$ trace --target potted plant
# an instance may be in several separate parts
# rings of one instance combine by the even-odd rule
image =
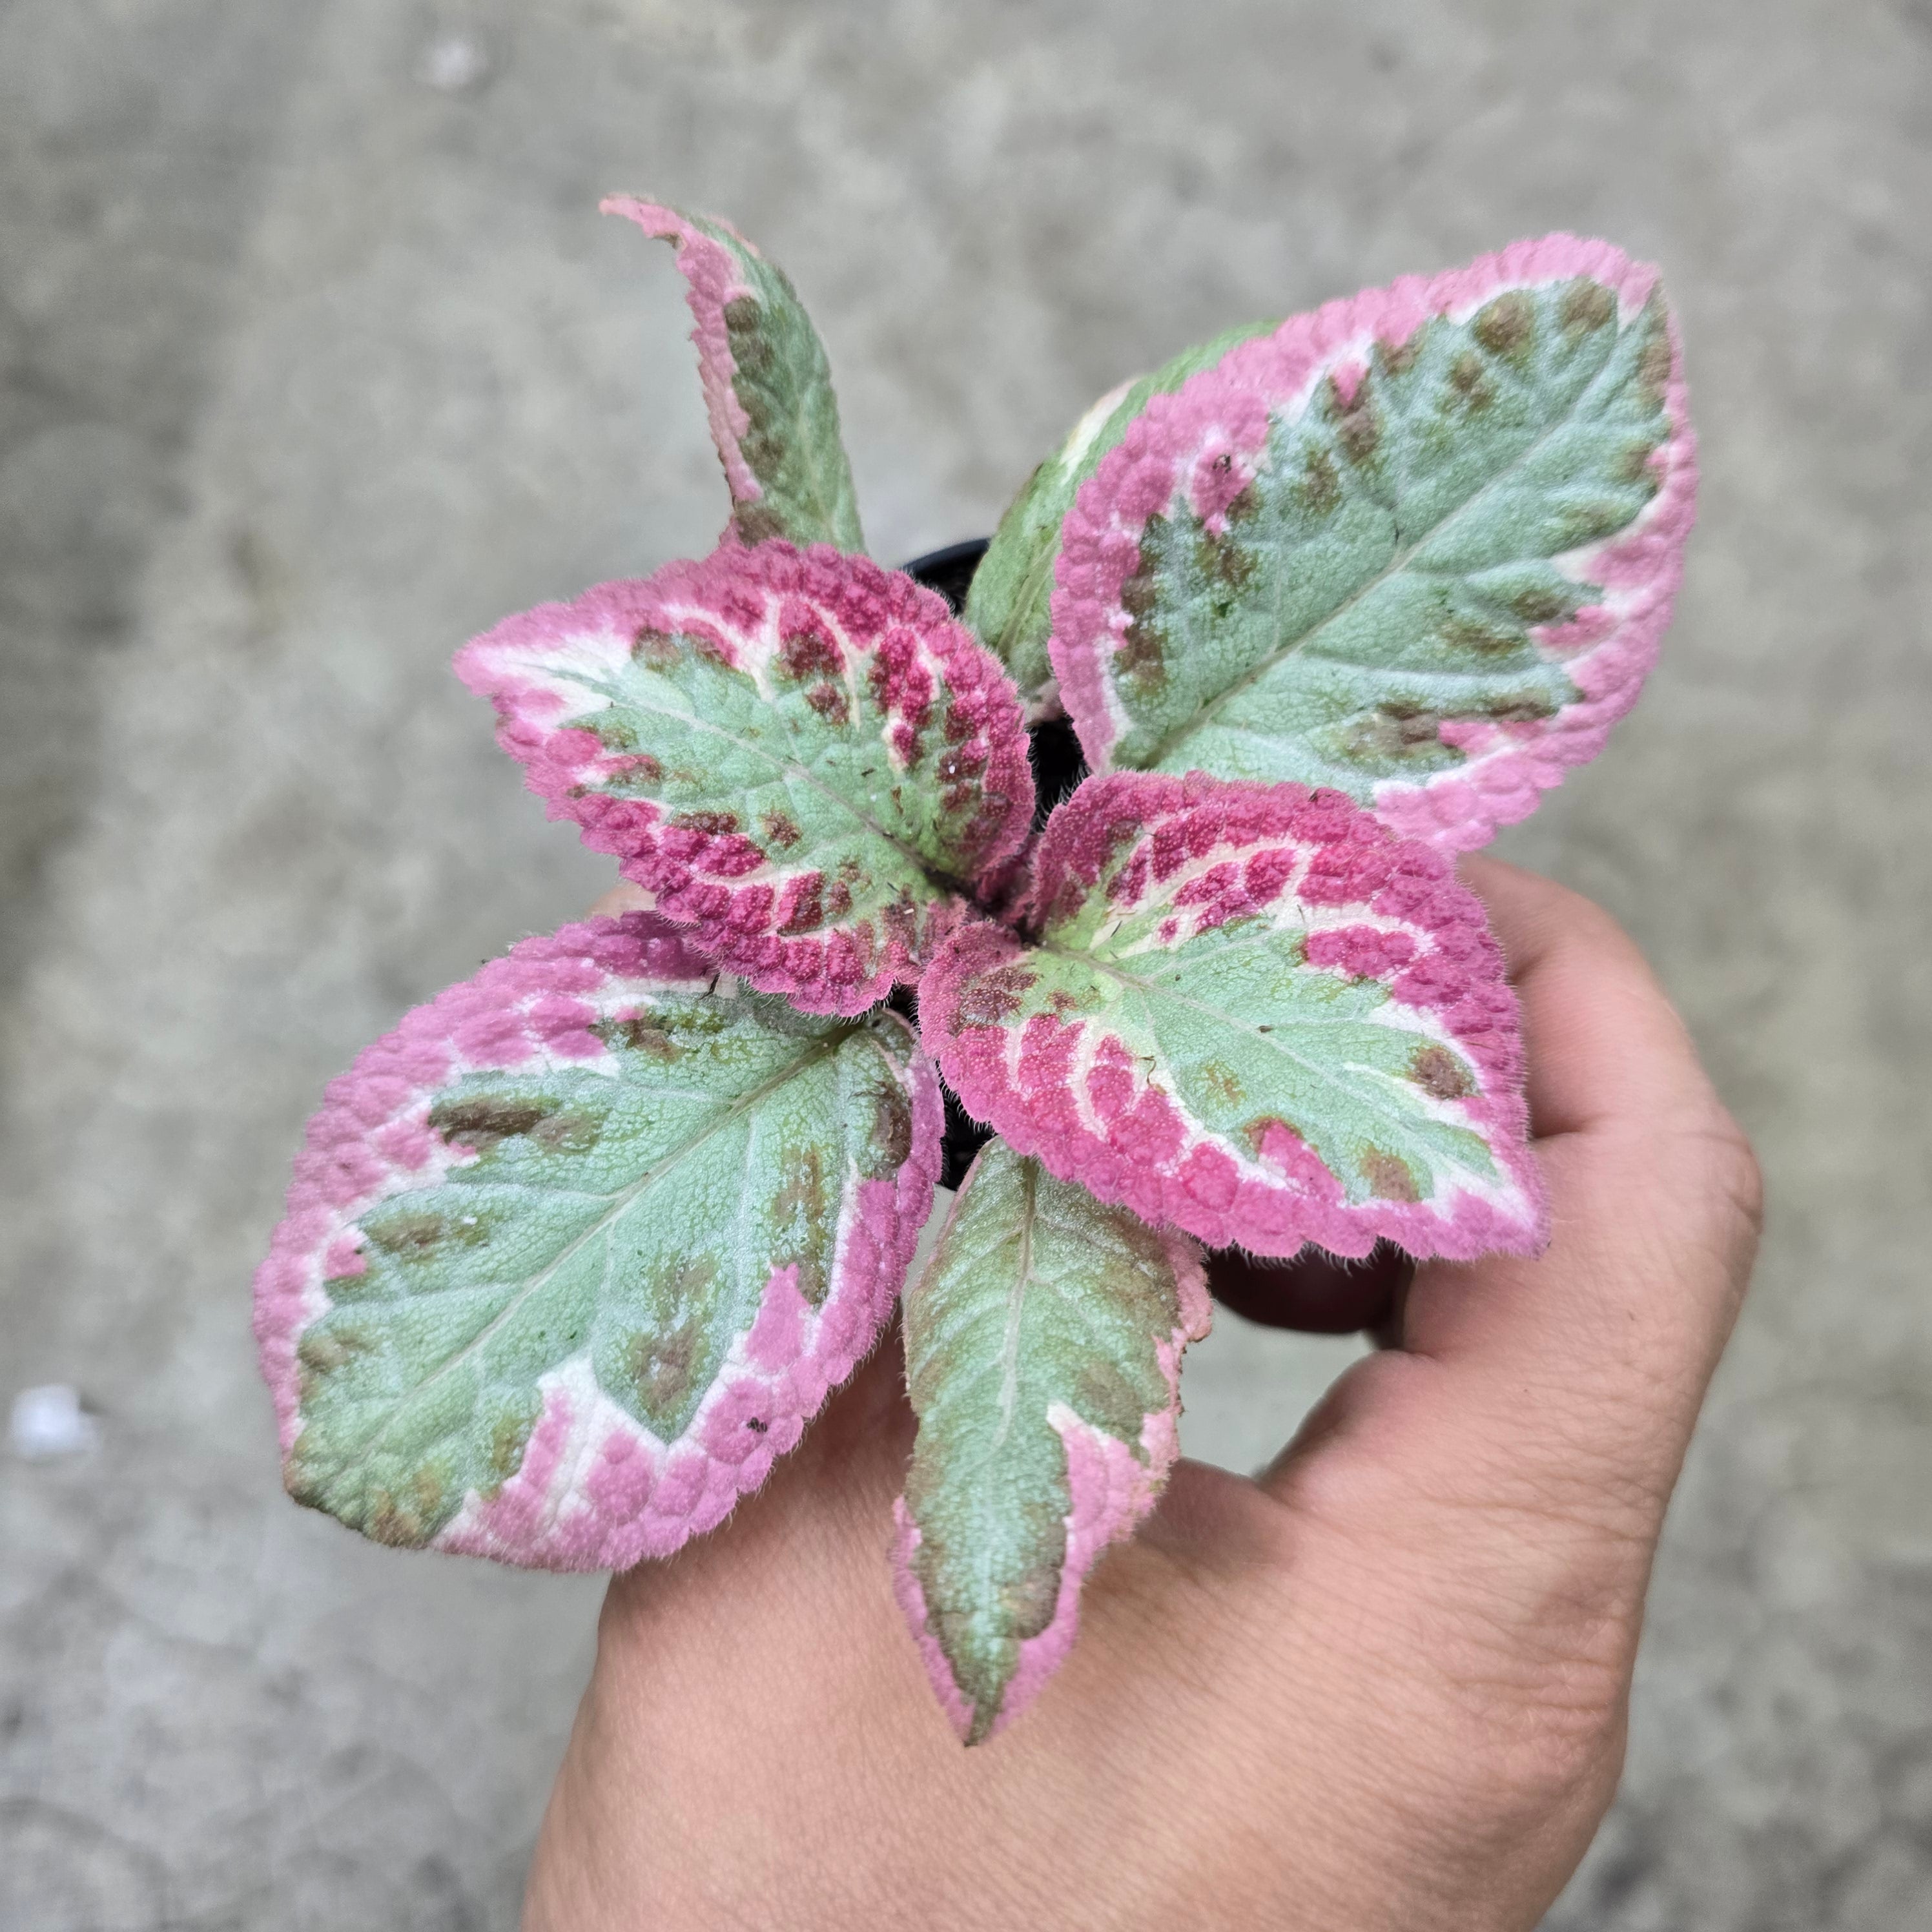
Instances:
[[[901,1309],[917,1441],[891,1540],[899,1598],[942,1704],[969,1743],[1013,1718],[1066,1654],[1086,1572],[1149,1508],[1176,1454],[1181,1352],[1209,1324],[1203,1249],[1461,1257],[1540,1244],[1545,1204],[1526,1141],[1516,1010],[1480,906],[1451,865],[1597,751],[1636,694],[1667,620],[1694,505],[1694,458],[1676,334],[1653,272],[1606,244],[1558,235],[1213,340],[1100,400],[1026,484],[986,550],[927,560],[964,605],[867,558],[824,350],[788,279],[727,225],[624,197],[605,206],[676,245],[732,514],[713,554],[506,620],[458,656],[532,790],[650,897],[651,908],[532,938],[405,1018],[326,1090],[256,1289],[256,1327],[292,1495],[379,1540],[563,1569],[626,1568],[713,1528],[764,1477]],[[908,1280],[946,1160],[947,1106],[959,1184],[916,1280]]]

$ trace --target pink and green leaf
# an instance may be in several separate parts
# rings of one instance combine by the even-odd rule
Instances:
[[[1042,712],[1050,709],[1052,670],[1047,650],[1052,628],[1051,604],[1064,523],[1079,489],[1156,395],[1172,392],[1196,373],[1217,364],[1232,346],[1276,326],[1266,322],[1238,328],[1182,354],[1154,372],[1120,385],[1091,406],[1055,453],[1040,465],[1002,518],[994,539],[973,575],[964,614],[968,623],[1009,668],[1030,705]]]
[[[812,1018],[734,986],[652,914],[631,914],[532,938],[412,1013],[329,1088],[297,1160],[286,1214],[256,1279],[256,1334],[278,1416],[290,1492],[374,1538],[560,1569],[622,1568],[712,1528],[796,1442],[806,1422],[872,1345],[893,1306],[931,1204],[942,1118],[937,1082],[906,1025],[884,1010],[857,1021]]]
[[[1150,402],[1079,490],[1061,534],[1051,658],[1090,764],[1340,788],[1399,830],[1451,850],[1473,848],[1529,811],[1568,767],[1592,758],[1636,696],[1667,622],[1694,509],[1695,457],[1676,332],[1652,269],[1603,243],[1558,234],[1429,280],[1412,278],[1292,319]]]
[[[1212,1312],[1198,1250],[1184,1236],[1152,1231],[1121,1208],[1105,1206],[995,1139],[982,1149],[956,1197],[930,1262],[904,1300],[908,1382],[920,1429],[904,1493],[897,1505],[896,1590],[940,1700],[964,1742],[979,1743],[1018,1715],[1062,1662],[1075,1639],[1082,1583],[1108,1544],[1127,1535],[1153,1504],[1178,1452],[1178,1371],[1184,1346],[1207,1334]]]
[[[710,425],[727,478],[733,506],[732,527],[747,544],[780,537],[802,546],[823,541],[852,553],[864,548],[854,490],[824,350],[788,278],[729,224],[621,194],[605,199],[602,210],[628,218],[648,235],[672,242],[685,279]]]
[[[458,655],[458,674],[497,706],[500,740],[555,816],[576,820],[588,845],[620,856],[624,870],[724,966],[811,1011],[857,1013],[918,974],[961,913],[960,895],[995,874],[1025,839],[1034,806],[1026,738],[1012,683],[934,593],[862,558],[776,543],[724,546],[701,562],[674,562],[646,581],[619,581],[505,621]]]
[[[964,926],[950,938],[920,988],[923,1039],[968,1109],[1057,1176],[1207,1241],[1282,1256],[1311,1240],[1339,1255],[1364,1256],[1382,1238],[1419,1256],[1533,1250],[1544,1238],[1544,1196],[1528,1146],[1517,1010],[1480,904],[1429,846],[1398,836],[1337,791],[1119,772],[1084,784],[1051,819],[1034,858],[1030,944],[990,922]]]

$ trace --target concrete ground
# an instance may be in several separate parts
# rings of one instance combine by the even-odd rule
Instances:
[[[1703,519],[1666,664],[1610,752],[1505,848],[1600,897],[1646,944],[1765,1158],[1772,1223],[1756,1293],[1700,1437],[1658,1573],[1623,1798],[1551,1925],[1563,1932],[1889,1932],[1932,1919],[1932,1323],[1927,1307],[1932,689],[1932,10],[1924,0],[1628,0],[1613,8],[1423,0],[6,0],[0,6],[0,1390],[71,1381],[100,1418],[100,1446],[64,1461],[0,1460],[0,1922],[35,1932],[508,1928],[538,1808],[586,1665],[598,1586],[379,1550],[283,1500],[247,1332],[246,1285],[320,1084],[411,1002],[587,902],[608,874],[526,797],[446,665],[453,646],[500,614],[708,546],[722,514],[668,257],[593,212],[602,190],[638,187],[730,214],[790,268],[830,343],[874,548],[888,559],[988,528],[1006,496],[1092,395],[1208,332],[1561,225],[1606,233],[1663,261],[1682,312],[1706,458]],[[1352,1346],[1262,1337],[1228,1318],[1188,1371],[1190,1448],[1240,1466],[1267,1454]]]

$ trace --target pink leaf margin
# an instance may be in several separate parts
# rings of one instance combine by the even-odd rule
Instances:
[[[1036,852],[1031,915],[1036,924],[1069,916],[1129,844],[1135,847],[1109,888],[1124,908],[1184,869],[1192,876],[1175,897],[1191,923],[1176,939],[1292,901],[1310,927],[1309,964],[1347,977],[1375,977],[1432,1034],[1451,1043],[1478,1071],[1480,1090],[1456,1102],[1462,1122],[1484,1138],[1504,1178],[1494,1195],[1456,1188],[1445,1202],[1348,1202],[1340,1182],[1300,1138],[1278,1126],[1252,1150],[1208,1129],[1101,1024],[1036,1011],[1017,1028],[1005,1022],[1021,1006],[1028,949],[1016,934],[986,921],[964,926],[950,938],[920,986],[924,1043],[968,1109],[1054,1174],[1156,1225],[1173,1224],[1216,1248],[1238,1244],[1262,1256],[1289,1256],[1310,1241],[1339,1256],[1361,1257],[1384,1238],[1418,1258],[1538,1251],[1547,1239],[1547,1198],[1529,1146],[1519,1010],[1480,900],[1454,878],[1448,860],[1422,842],[1400,837],[1339,791],[1124,771],[1088,780],[1054,813]]]
[[[526,1566],[567,1570],[624,1568],[712,1528],[798,1440],[807,1420],[875,1343],[896,1303],[931,1207],[940,1165],[944,1103],[929,1061],[914,1051],[905,1074],[913,1118],[909,1155],[894,1178],[849,1181],[841,1202],[829,1289],[816,1310],[799,1292],[795,1265],[772,1270],[753,1324],[735,1339],[722,1371],[680,1437],[664,1442],[598,1389],[586,1357],[575,1358],[540,1378],[542,1406],[518,1471],[491,1498],[472,1492],[431,1546]],[[679,931],[647,911],[590,920],[524,941],[476,975],[413,1010],[328,1087],[297,1156],[284,1217],[254,1279],[254,1331],[286,1459],[301,1432],[299,1340],[332,1306],[325,1282],[358,1268],[356,1225],[373,1206],[394,1194],[428,1186],[466,1158],[427,1124],[436,1094],[468,1072],[593,1065],[610,1056],[592,1025],[632,1016],[640,997],[656,991],[700,991],[717,972]],[[762,1434],[744,1426],[749,1416],[767,1424]]]
[[[904,764],[917,752],[938,687],[946,690],[952,734],[924,782],[976,786],[983,803],[967,830],[978,878],[994,879],[1025,841],[1034,812],[1034,785],[1022,707],[1012,679],[934,593],[904,574],[821,544],[803,550],[778,539],[751,547],[728,543],[703,560],[673,562],[647,579],[620,580],[506,620],[457,654],[458,676],[496,707],[501,747],[526,767],[526,783],[554,818],[576,822],[586,846],[620,857],[624,875],[652,892],[657,910],[692,929],[705,950],[758,990],[784,994],[805,1011],[857,1015],[918,975],[962,912],[957,897],[940,891],[898,922],[832,923],[796,930],[826,885],[811,865],[788,866],[741,830],[674,824],[650,800],[616,796],[599,786],[638,764],[638,756],[609,752],[592,731],[567,723],[572,677],[611,678],[628,663],[639,632],[653,629],[694,637],[727,664],[755,676],[771,654],[782,622],[797,621],[865,656],[887,712],[886,753]]]
[[[745,278],[734,247],[754,257],[758,250],[728,224],[710,218],[710,224],[731,237],[727,244],[675,209],[626,194],[614,194],[601,201],[598,212],[627,218],[651,238],[670,241],[686,285],[686,302],[695,322],[691,338],[697,350],[710,425],[734,504],[755,504],[765,493],[743,453],[743,442],[751,428],[750,418],[734,390],[736,366],[730,350],[724,311],[730,301],[758,295]]]
[[[1156,1344],[1158,1360],[1170,1394],[1166,1406],[1144,1418],[1138,1448],[1088,1422],[1066,1403],[1052,1405],[1047,1416],[1064,1446],[1070,1505],[1064,1522],[1065,1554],[1052,1618],[1036,1636],[1023,1640],[998,1714],[982,1742],[999,1734],[1031,1705],[1070,1652],[1078,1634],[1080,1596],[1088,1576],[1109,1544],[1128,1540],[1156,1503],[1179,1453],[1180,1375],[1182,1356],[1188,1344],[1204,1340],[1210,1330],[1214,1312],[1201,1251],[1194,1240],[1169,1228],[1160,1233],[1178,1290],[1179,1318],[1171,1334]],[[964,1742],[970,1732],[976,1713],[959,1686],[935,1634],[913,1560],[922,1538],[902,1495],[894,1504],[893,1588],[935,1695],[956,1734]]]
[[[1194,509],[1216,531],[1265,445],[1270,410],[1298,416],[1331,374],[1347,394],[1360,380],[1377,345],[1397,347],[1432,317],[1463,320],[1502,292],[1586,276],[1614,291],[1623,323],[1641,311],[1658,284],[1658,271],[1605,242],[1558,233],[1522,242],[1435,278],[1409,277],[1291,318],[1272,334],[1244,343],[1170,394],[1156,396],[1082,489],[1064,525],[1048,653],[1090,766],[1103,772],[1126,725],[1108,669],[1127,622],[1121,588],[1138,567],[1140,542],[1148,522],[1186,488]],[[1374,809],[1394,830],[1448,852],[1474,849],[1535,809],[1541,793],[1600,752],[1612,727],[1632,707],[1655,660],[1682,578],[1683,553],[1695,518],[1697,468],[1679,338],[1674,317],[1667,322],[1672,362],[1664,394],[1670,432],[1651,460],[1658,491],[1632,524],[1612,537],[1565,554],[1558,564],[1573,580],[1601,584],[1605,596],[1564,623],[1534,628],[1532,635],[1576,684],[1582,698],[1549,718],[1511,724],[1474,720],[1444,724],[1442,737],[1464,754],[1464,763],[1420,784],[1390,779],[1376,786]]]

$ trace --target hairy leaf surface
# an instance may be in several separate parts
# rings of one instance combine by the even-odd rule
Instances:
[[[1006,513],[971,581],[964,614],[968,624],[1007,666],[1031,707],[1043,711],[1052,674],[1048,654],[1052,596],[1063,524],[1081,487],[1156,395],[1172,392],[1192,375],[1219,362],[1232,347],[1275,326],[1267,322],[1237,328],[1174,358],[1157,370],[1120,385],[1098,400],[1077,423],[1059,450],[1040,465]]]
[[[648,235],[672,242],[685,279],[710,425],[730,490],[733,528],[747,544],[780,537],[802,546],[823,541],[852,553],[864,548],[856,502],[824,349],[787,277],[728,224],[626,196],[611,196],[601,208],[633,221]]]
[[[1340,1255],[1363,1256],[1382,1237],[1420,1256],[1531,1250],[1541,1240],[1544,1197],[1528,1148],[1516,1007],[1480,904],[1429,847],[1398,837],[1338,792],[1120,772],[1086,782],[1053,814],[1036,856],[1029,916],[1036,943],[985,922],[963,927],[950,938],[920,987],[923,1038],[968,1108],[1054,1173],[1156,1223],[1170,1221],[1209,1243],[1287,1256],[1310,1240]]]
[[[994,872],[1027,836],[1034,797],[1020,708],[1011,682],[934,593],[864,559],[776,543],[723,548],[704,562],[672,563],[646,580],[614,583],[506,621],[459,654],[459,675],[496,704],[502,746],[527,766],[530,786],[656,896],[659,910],[693,926],[706,949],[759,989],[784,993],[808,1010],[857,1013],[918,972],[960,912],[959,893]]]
[[[374,1538],[566,1570],[625,1567],[712,1527],[766,1472],[875,1338],[893,1305],[931,1203],[942,1118],[937,1083],[906,1026],[884,1010],[856,1022],[800,1015],[781,1000],[735,990],[655,914],[634,913],[530,940],[410,1015],[330,1088],[298,1158],[286,1216],[256,1280],[256,1335],[278,1408],[290,1492]]]
[[[1456,850],[1528,813],[1568,766],[1592,758],[1639,692],[1667,621],[1694,508],[1694,454],[1675,332],[1652,271],[1603,243],[1556,235],[1428,280],[1412,278],[1287,322],[1150,403],[1079,493],[1064,527],[1053,607],[1052,663],[1090,764],[1338,787],[1400,830]]]
[[[1074,1639],[1083,1579],[1109,1542],[1126,1536],[1152,1504],[1177,1453],[1179,1360],[1186,1344],[1206,1334],[1212,1314],[1198,1251],[1186,1237],[1151,1230],[1123,1208],[1104,1205],[996,1139],[982,1150],[956,1198],[930,1263],[904,1301],[906,1369],[920,1432],[898,1514],[897,1591],[940,1701],[964,1742],[977,1743],[1019,1714],[1063,1660]]]

